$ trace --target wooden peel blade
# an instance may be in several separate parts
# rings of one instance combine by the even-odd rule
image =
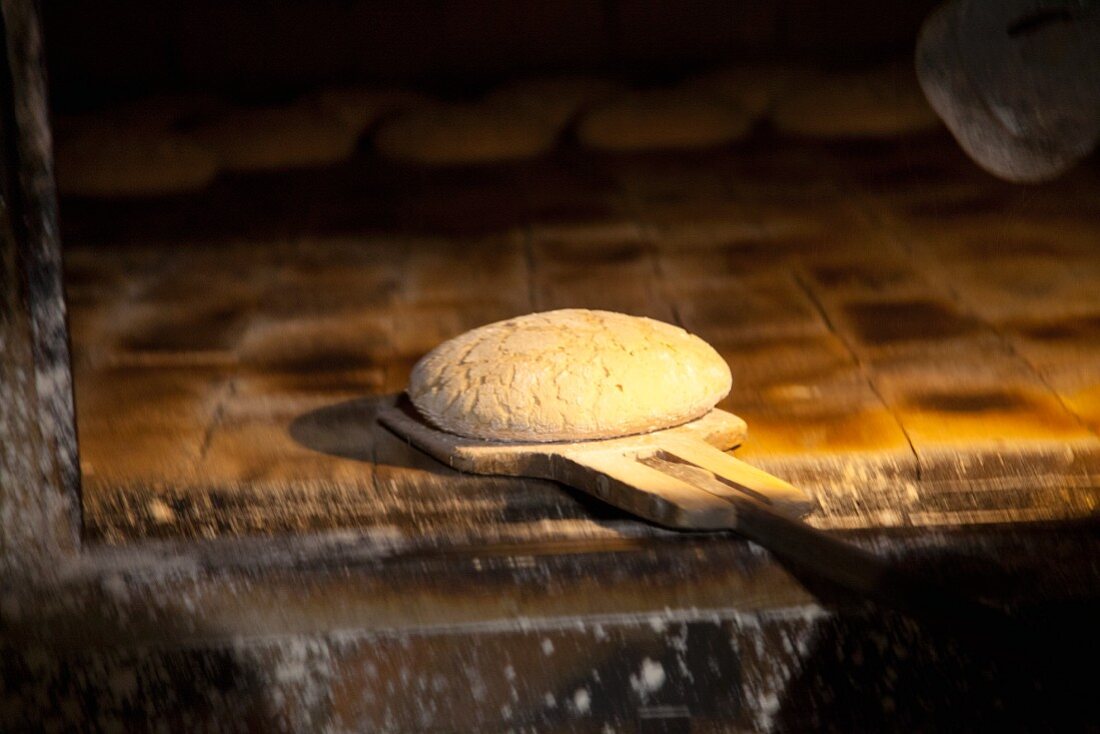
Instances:
[[[681,529],[737,529],[737,501],[752,501],[771,511],[798,518],[807,514],[815,507],[812,498],[803,491],[720,450],[740,443],[745,431],[744,421],[719,409],[684,425],[644,434],[604,440],[551,443],[509,443],[474,440],[445,432],[428,425],[407,401],[380,412],[379,421],[433,457],[459,470],[473,473],[543,478],[568,484],[660,525]]]
[[[433,457],[455,468],[474,473],[531,477],[553,480],[578,488],[630,513],[663,526],[683,530],[731,530],[760,545],[801,571],[895,610],[994,642],[1014,631],[1004,613],[959,594],[799,520],[815,507],[808,494],[784,481],[722,452],[710,443],[724,447],[722,425],[744,429],[741,420],[716,409],[706,420],[704,431],[699,422],[642,435],[607,440],[564,443],[502,443],[474,440],[443,432],[427,424],[406,402],[383,411],[378,418],[384,425]]]
[[[587,491],[605,501],[663,526],[681,529],[739,529],[738,517],[740,502],[751,502],[769,510],[797,518],[807,514],[815,507],[812,498],[792,485],[746,464],[693,437],[672,430],[651,434],[630,444],[607,449],[597,442],[564,445],[556,455],[553,468],[546,476]]]

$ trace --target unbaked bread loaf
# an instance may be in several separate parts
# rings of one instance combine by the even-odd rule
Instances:
[[[322,112],[342,122],[358,136],[383,117],[415,105],[423,104],[423,99],[417,93],[396,89],[379,89],[367,87],[333,87],[320,90],[307,99]]]
[[[461,105],[425,105],[397,115],[382,125],[375,136],[375,145],[381,154],[391,159],[427,165],[454,165],[489,163],[534,158],[552,148],[560,128],[545,117],[517,107],[486,102]]]
[[[790,135],[828,139],[853,138],[886,138],[935,130],[941,125],[938,117],[926,100],[913,71],[908,65],[896,64],[855,72],[823,74],[807,78],[789,88],[777,102],[771,116],[776,130]]]
[[[205,147],[214,152],[224,169],[237,171],[267,170],[324,165],[340,162],[352,154],[358,138],[358,132],[333,116],[325,114],[308,102],[284,107],[242,108],[219,116],[195,129],[194,137]]]
[[[697,77],[688,82],[688,86],[705,91],[732,102],[756,117],[766,114],[789,87],[810,76],[812,72],[797,66],[782,64],[743,64],[719,69]]]
[[[694,149],[721,145],[746,137],[754,120],[749,112],[726,100],[701,90],[686,88],[655,90],[625,94],[593,108],[579,123],[576,136],[584,145],[595,149],[620,151],[658,149]]]
[[[486,96],[485,102],[504,108],[529,112],[542,117],[557,128],[564,126],[580,112],[615,93],[619,87],[612,80],[596,77],[570,76],[525,79],[512,81],[495,89]]]
[[[729,366],[708,343],[676,326],[646,318],[604,311],[567,309],[527,315],[477,328],[441,344],[418,362],[412,371],[408,392],[413,404],[426,419],[444,431],[482,440],[544,442],[604,439],[653,431],[685,423],[709,412],[732,388]]]
[[[217,175],[217,164],[213,155],[184,136],[169,132],[120,129],[109,125],[77,132],[59,131],[55,152],[58,190],[65,195],[101,198],[140,197],[173,194],[201,189],[210,183]]]
[[[179,92],[150,95],[100,110],[57,116],[54,121],[54,130],[57,134],[74,136],[92,132],[109,132],[126,136],[133,134],[148,135],[154,133],[176,133],[193,127],[219,112],[225,106],[224,102],[215,96],[199,92]]]

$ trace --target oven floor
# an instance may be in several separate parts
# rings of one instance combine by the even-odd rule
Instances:
[[[87,536],[98,541],[258,534],[353,527],[421,543],[593,539],[659,532],[551,483],[462,476],[420,455],[372,422],[375,409],[402,389],[413,361],[440,341],[480,324],[535,310],[569,307],[608,308],[678,323],[713,343],[732,365],[735,390],[721,406],[746,418],[751,434],[737,455],[813,489],[822,505],[812,521],[823,527],[920,526],[1078,518],[1095,514],[1100,493],[1100,172],[1093,163],[1052,184],[1022,187],[995,181],[968,162],[945,135],[887,143],[812,145],[760,137],[745,145],[706,153],[605,156],[566,151],[534,163],[446,171],[396,167],[364,154],[338,168],[224,178],[200,195],[135,202],[62,201]]]

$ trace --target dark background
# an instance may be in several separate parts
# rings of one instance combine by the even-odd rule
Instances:
[[[592,71],[658,81],[728,60],[759,59],[823,60],[833,64],[909,54],[922,20],[936,3],[931,0],[886,3],[872,0],[799,1],[795,0],[542,0],[301,0],[297,2],[198,0],[177,3],[164,0],[76,0],[43,3],[54,106],[64,111],[137,95],[150,90],[199,89],[255,96],[280,95],[332,82],[373,82],[470,91],[517,74]]]

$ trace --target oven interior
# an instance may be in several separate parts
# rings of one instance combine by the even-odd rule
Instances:
[[[574,539],[658,532],[572,490],[542,481],[466,476],[432,461],[375,423],[373,415],[404,388],[413,363],[436,344],[469,328],[532,311],[576,307],[621,311],[679,324],[714,344],[733,369],[734,390],[720,406],[747,419],[750,434],[737,456],[812,490],[820,506],[809,521],[822,528],[924,527],[1088,517],[1098,505],[1093,475],[1100,452],[1100,180],[1094,159],[1050,183],[1022,186],[999,181],[971,162],[939,123],[906,129],[887,94],[880,109],[860,102],[860,90],[834,81],[889,67],[899,88],[912,89],[913,40],[932,3],[746,3],[565,2],[551,4],[474,2],[227,3],[48,3],[44,7],[81,461],[85,536],[94,543],[347,530],[401,537],[414,545]],[[792,68],[800,81],[778,93],[744,133],[719,132],[704,79],[721,71],[761,76]],[[603,91],[569,108],[540,143],[518,101],[487,104],[495,92],[550,78],[584,79]],[[337,144],[331,118],[317,122],[318,99],[335,87],[398,101]],[[213,173],[179,151],[228,126],[244,164],[215,156]],[[644,112],[611,119],[611,134],[593,143],[589,120],[622,98],[639,99]],[[395,153],[379,147],[421,109],[434,128]],[[272,111],[299,120],[271,134],[264,111]],[[534,88],[539,108],[562,102],[550,85]],[[157,164],[131,159],[145,149]]]

